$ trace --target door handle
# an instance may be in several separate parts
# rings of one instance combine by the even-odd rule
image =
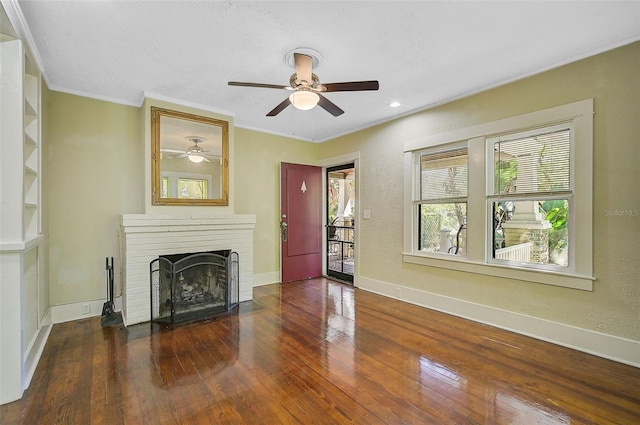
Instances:
[[[282,241],[285,242],[287,241],[288,231],[288,225],[286,222],[282,221],[281,221],[280,225]]]

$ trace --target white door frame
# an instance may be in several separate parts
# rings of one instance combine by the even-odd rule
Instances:
[[[361,211],[360,194],[361,180],[359,168],[360,168],[360,151],[354,152],[332,157],[322,159],[317,161],[316,165],[323,167],[322,192],[323,216],[323,223],[327,223],[326,209],[327,199],[327,185],[326,172],[327,168],[353,163],[354,164],[356,184],[356,207],[355,211],[356,223],[359,223],[362,216]],[[354,231],[355,245],[354,253],[355,263],[353,281],[353,286],[358,288],[359,276],[360,252],[359,248],[360,234],[360,225],[356,224]],[[326,231],[323,232],[322,245],[323,252],[322,267],[323,272],[326,276],[327,265],[326,260],[327,243],[326,236]]]

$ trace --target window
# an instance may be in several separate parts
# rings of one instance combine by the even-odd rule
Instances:
[[[572,128],[569,124],[544,128],[521,133],[503,135],[487,139],[489,174],[488,200],[492,214],[490,221],[492,241],[491,259],[501,262],[514,262],[550,268],[557,267],[568,267],[569,242],[568,233],[572,209],[571,174],[571,144]]]
[[[161,179],[161,192],[163,197],[167,197],[179,199],[207,199],[212,197],[212,179],[210,175],[206,174],[183,173],[173,172],[162,172]]]
[[[405,218],[403,258],[405,262],[580,289],[591,290],[593,285],[592,266],[592,130],[593,100],[585,100],[532,113],[466,128],[430,137],[405,142]]]
[[[207,199],[207,180],[202,179],[177,178],[178,190],[178,198],[183,199]]]
[[[418,250],[425,252],[450,254],[463,256],[465,254],[466,240],[467,191],[468,181],[467,147],[463,146],[441,150],[420,152],[417,156],[419,164],[419,196],[416,202],[418,213]]]

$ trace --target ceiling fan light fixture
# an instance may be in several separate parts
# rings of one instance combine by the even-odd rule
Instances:
[[[292,105],[298,109],[303,110],[309,110],[314,108],[318,103],[320,98],[318,94],[308,90],[298,90],[293,93],[288,97]]]
[[[194,163],[199,163],[203,161],[204,159],[204,157],[200,155],[194,154],[193,154],[186,155],[190,161]]]

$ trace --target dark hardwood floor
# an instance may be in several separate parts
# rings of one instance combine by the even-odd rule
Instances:
[[[148,324],[101,328],[99,317],[54,326],[29,390],[25,392],[23,399],[0,407],[1,424],[331,424],[640,424],[640,369],[396,301],[323,279],[255,288],[255,302],[243,303],[236,315],[171,328]]]

